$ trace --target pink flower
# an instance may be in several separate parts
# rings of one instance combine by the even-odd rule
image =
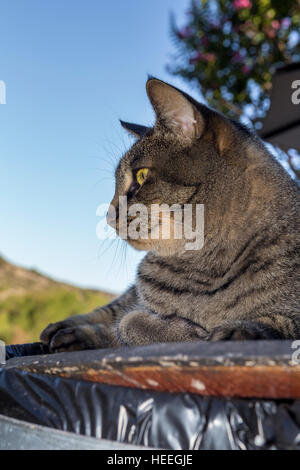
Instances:
[[[283,20],[282,18],[281,25],[282,27],[286,29],[289,28],[290,24],[291,26],[291,22],[290,18],[284,18]]]
[[[213,53],[208,53],[204,54],[204,59],[208,62],[214,62],[216,59],[216,55]]]
[[[245,65],[242,67],[242,72],[246,75],[248,75],[250,73],[251,69],[249,66]]]
[[[277,20],[273,20],[272,22],[272,26],[274,30],[279,30],[280,28],[280,22]]]
[[[250,9],[252,6],[252,1],[250,0],[234,0],[233,5],[233,6],[236,10],[243,9]]]
[[[205,47],[207,47],[209,43],[209,41],[207,37],[208,36],[203,36],[201,39],[201,44]]]
[[[183,39],[191,37],[193,34],[189,26],[187,26],[183,28],[178,32],[178,37],[181,39]]]
[[[203,60],[207,62],[214,62],[216,59],[216,55],[213,53],[206,53],[198,52],[189,60],[190,64],[194,64],[200,61],[201,60]]]
[[[203,60],[203,54],[202,52],[198,52],[194,55],[196,56],[191,57],[189,61],[191,63],[189,64],[194,64],[201,60],[202,58]]]
[[[267,30],[265,34],[271,39],[275,38],[276,34],[275,30],[269,30],[268,32]]]

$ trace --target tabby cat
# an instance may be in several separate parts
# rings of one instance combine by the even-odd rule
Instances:
[[[275,160],[255,133],[199,103],[180,90],[155,78],[150,78],[146,85],[147,93],[156,115],[154,128],[121,122],[123,126],[136,137],[135,143],[121,159],[116,172],[116,189],[108,216],[109,224],[111,211],[118,208],[119,196],[127,196],[128,205],[141,202],[148,207],[153,203],[179,204],[205,204],[204,246],[196,251],[183,249],[187,240],[169,239],[127,240],[135,248],[148,251],[139,266],[135,285],[111,303],[86,315],[74,316],[49,326],[41,333],[41,339],[53,352],[75,350],[151,344],[161,342],[179,342],[204,340],[285,339],[300,338],[300,267],[299,262],[300,240],[300,191],[296,184]]]

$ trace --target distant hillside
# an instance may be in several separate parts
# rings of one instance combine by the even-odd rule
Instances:
[[[74,314],[86,313],[101,305],[106,304],[113,298],[112,294],[92,289],[83,289],[64,283],[55,281],[33,269],[27,269],[13,265],[0,256],[0,339],[9,344],[38,341],[40,332],[49,323],[58,321]]]

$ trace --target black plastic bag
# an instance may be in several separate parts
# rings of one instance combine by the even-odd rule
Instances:
[[[28,373],[17,369],[6,369],[0,369],[0,414],[59,429],[85,435],[128,443],[168,449],[300,449],[300,400],[229,399],[196,395],[187,393],[165,393],[99,384],[65,378]],[[8,347],[6,356],[40,354],[47,351],[38,343],[30,345]]]

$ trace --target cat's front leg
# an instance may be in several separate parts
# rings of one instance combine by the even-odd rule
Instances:
[[[145,311],[140,311],[143,309],[136,309],[123,316],[117,327],[117,335],[120,343],[125,346],[147,345],[155,343],[182,342],[196,341],[200,339],[205,339],[207,335],[207,331],[200,326],[175,315],[169,316],[163,316]]]
[[[104,348],[118,346],[114,327],[116,320],[120,317],[134,305],[137,299],[134,285],[122,295],[107,305],[99,308],[88,314],[72,316],[64,320],[48,325],[41,333],[40,338],[43,343],[48,346],[51,352],[57,352],[90,349]]]

